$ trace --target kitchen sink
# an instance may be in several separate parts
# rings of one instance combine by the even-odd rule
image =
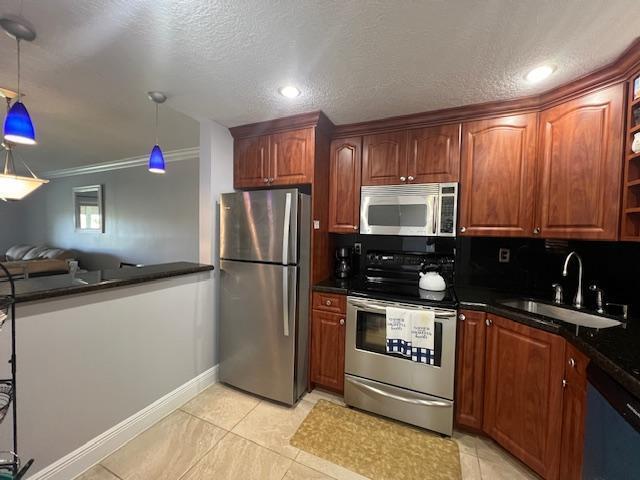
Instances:
[[[621,321],[606,316],[602,316],[598,314],[559,305],[554,305],[529,299],[511,299],[499,303],[505,306],[569,323],[580,326],[599,329],[612,327],[622,325]]]

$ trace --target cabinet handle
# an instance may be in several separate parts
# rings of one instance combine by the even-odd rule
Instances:
[[[269,183],[272,183],[274,180],[274,178],[272,177],[269,178]]]
[[[458,319],[462,321],[466,320],[466,316],[462,313],[461,313],[458,315]]]
[[[409,176],[407,177],[408,181],[413,181],[414,179],[414,177],[413,176]]]
[[[353,230],[357,230],[356,231],[360,228],[356,225],[354,225],[353,228]]]
[[[466,227],[462,226],[460,228],[460,232],[462,233],[466,232]]]
[[[268,183],[269,181],[269,180],[266,176],[263,180],[264,183]]]
[[[342,327],[345,323],[345,319],[343,318],[341,318],[339,322]]]
[[[568,363],[571,368],[575,368],[576,364],[575,360],[573,359],[575,358],[569,358]]]
[[[326,300],[325,302],[326,306],[331,306],[332,303],[331,300]]]
[[[536,227],[533,229],[533,233],[537,235],[538,233],[539,235],[541,231],[540,227]]]
[[[562,387],[565,388],[567,387],[568,383],[566,379],[563,379],[562,382]]]
[[[405,176],[401,176],[400,179],[403,183],[404,182],[406,181],[406,177]]]
[[[487,318],[485,321],[486,326],[489,327],[493,324],[491,323],[493,323],[491,319]]]

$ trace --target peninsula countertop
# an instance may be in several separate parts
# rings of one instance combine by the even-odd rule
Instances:
[[[75,276],[68,274],[48,276],[16,280],[16,303],[32,301],[90,292],[124,286],[138,284],[166,278],[214,270],[212,265],[187,262],[176,262],[138,267],[125,267],[116,269],[92,271],[75,274]],[[0,276],[0,297],[11,294],[9,283]]]

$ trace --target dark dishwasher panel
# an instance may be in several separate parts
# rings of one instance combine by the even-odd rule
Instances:
[[[587,372],[589,382],[587,394],[587,411],[585,423],[585,439],[583,469],[583,480],[622,480],[640,478],[640,400],[632,395],[595,365],[589,365]]]

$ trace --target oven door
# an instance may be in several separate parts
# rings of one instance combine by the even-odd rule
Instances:
[[[365,378],[453,401],[454,387],[456,329],[456,311],[416,305],[348,297],[346,336],[345,367],[346,374]],[[386,306],[391,306],[410,309],[424,309],[435,310],[435,345],[433,365],[415,362],[399,355],[386,352]]]
[[[423,185],[383,186],[361,187],[361,211],[360,234],[388,235],[427,236],[436,236],[438,229],[438,209],[439,189],[438,184],[427,184]]]

